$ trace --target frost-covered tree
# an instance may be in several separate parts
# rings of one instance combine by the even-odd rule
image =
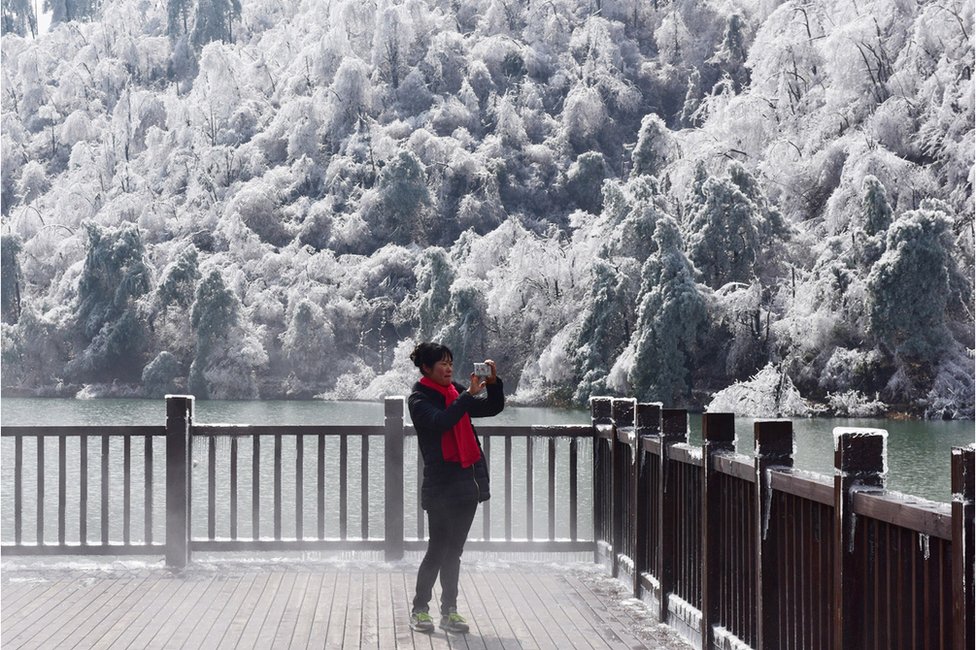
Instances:
[[[659,176],[668,163],[674,160],[678,154],[676,150],[677,145],[663,121],[660,117],[654,114],[648,114],[642,120],[637,142],[631,156],[632,165],[631,172],[632,176],[643,175]]]
[[[16,324],[19,319],[21,311],[21,269],[18,259],[18,255],[22,248],[16,237],[5,233],[0,240],[0,319],[3,323]]]
[[[199,47],[213,41],[234,42],[234,23],[239,20],[241,13],[241,5],[240,0],[198,0],[193,33],[193,43]]]
[[[609,172],[603,154],[598,152],[587,152],[578,156],[567,172],[566,188],[570,196],[580,208],[594,214],[598,214],[602,209],[602,185]]]
[[[102,3],[102,0],[44,0],[44,9],[51,13],[51,24],[54,25],[65,22],[86,20],[94,18]]]
[[[417,317],[418,323],[417,336],[423,340],[431,340],[435,334],[439,332],[447,316],[451,298],[451,287],[455,279],[454,268],[446,251],[438,246],[425,250],[417,276],[417,288],[418,296]]]
[[[623,350],[630,338],[633,327],[634,297],[633,284],[627,276],[605,260],[599,258],[593,261],[586,298],[581,306],[581,321],[570,338],[566,351],[574,365],[576,385],[573,400],[576,404],[586,404],[590,396],[602,394],[607,391],[606,379],[615,360]]]
[[[636,327],[630,341],[629,347],[622,357],[627,364],[627,379],[638,399],[675,404],[687,402],[692,386],[692,372],[698,337],[707,322],[706,298],[694,279],[695,269],[683,252],[680,232],[676,222],[669,217],[664,217],[657,224],[655,239],[658,249],[644,264]]]
[[[885,253],[872,269],[867,281],[871,331],[881,345],[891,352],[909,375],[912,382],[926,388],[933,368],[945,354],[952,339],[946,323],[946,308],[955,274],[954,261],[949,254],[952,248],[950,224],[943,213],[933,210],[921,209],[904,213],[888,230]]]
[[[379,177],[376,202],[366,210],[364,217],[376,242],[404,244],[427,241],[431,234],[428,219],[430,214],[431,200],[427,186],[424,166],[411,151],[400,151],[383,169]]]
[[[126,224],[116,229],[107,229],[94,224],[87,224],[88,248],[78,286],[78,300],[75,314],[81,351],[66,369],[69,375],[87,381],[136,380],[141,376],[148,339],[145,322],[137,303],[151,288],[151,272],[139,229],[131,224]]]
[[[709,287],[718,288],[729,282],[750,282],[756,274],[756,265],[760,250],[759,221],[761,217],[758,207],[731,181],[711,178],[703,186],[704,202],[690,216],[688,227],[688,255]]]
[[[195,338],[195,351],[187,382],[189,392],[202,399],[215,398],[242,398],[253,397],[257,392],[256,370],[268,363],[268,357],[256,336],[242,320],[240,300],[225,284],[220,272],[212,269],[198,285],[190,316],[190,320]]]
[[[336,341],[334,332],[321,307],[307,299],[301,299],[294,308],[287,329],[281,336],[283,356],[288,365],[288,370],[298,381],[298,386],[314,385],[330,372],[329,364],[322,361],[334,358]]]
[[[35,37],[37,33],[37,22],[33,4],[30,0],[7,0],[0,9],[0,33],[5,34],[10,33],[18,35]]]

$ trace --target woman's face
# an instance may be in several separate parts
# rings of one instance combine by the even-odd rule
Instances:
[[[451,385],[453,376],[453,359],[446,357],[440,360],[432,367],[427,367],[428,370],[427,375],[432,381],[442,386],[447,386]]]

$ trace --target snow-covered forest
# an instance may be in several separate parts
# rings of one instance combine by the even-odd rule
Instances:
[[[516,399],[533,404],[582,404],[593,394],[626,394],[679,406],[716,405],[746,413],[750,408],[860,415],[898,411],[933,417],[972,417],[974,397],[974,18],[971,0],[46,0],[53,25],[40,35],[30,0],[6,0],[2,9],[2,381],[5,394],[157,396],[179,390],[210,398],[288,397],[369,398],[405,392],[416,375],[406,355],[418,340],[436,339],[452,347],[457,365],[494,357]]]

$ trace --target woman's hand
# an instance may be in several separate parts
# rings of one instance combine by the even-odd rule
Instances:
[[[492,360],[485,360],[485,364],[489,366],[491,373],[489,377],[487,377],[485,383],[490,384],[496,383],[497,379],[497,372],[496,363]]]
[[[480,377],[472,372],[471,377],[470,375],[471,382],[470,386],[467,391],[470,395],[475,395],[479,393],[484,389],[486,381],[485,378]]]

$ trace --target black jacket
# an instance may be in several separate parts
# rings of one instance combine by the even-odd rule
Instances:
[[[487,395],[485,399],[479,399],[467,392],[463,386],[454,384],[460,395],[450,407],[446,407],[446,401],[440,393],[419,383],[415,384],[408,400],[408,408],[418,439],[424,462],[424,472],[421,495],[421,506],[426,510],[464,501],[484,501],[490,498],[488,468],[483,451],[479,460],[471,467],[463,468],[459,462],[444,461],[441,440],[443,433],[451,429],[465,413],[473,418],[495,416],[504,409],[504,395],[502,382],[499,378],[494,384],[486,385]],[[475,430],[475,437],[480,450],[481,446]]]

